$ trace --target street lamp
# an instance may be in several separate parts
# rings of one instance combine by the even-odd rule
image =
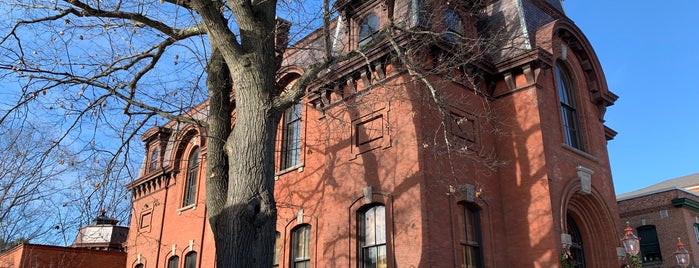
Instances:
[[[684,246],[679,237],[678,236],[678,240],[677,249],[674,254],[677,262],[680,267],[685,268],[689,265],[689,254],[688,250],[684,248]]]
[[[629,222],[627,222],[627,226],[625,229],[625,233],[621,240],[623,244],[625,252],[630,256],[629,261],[630,266],[637,267],[638,265],[638,261],[636,257],[640,250],[640,245],[639,238],[633,233],[633,229],[630,226]]]

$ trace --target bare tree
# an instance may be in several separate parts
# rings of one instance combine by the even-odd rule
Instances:
[[[218,267],[271,267],[277,211],[274,196],[274,156],[277,127],[283,112],[317,85],[315,81],[331,67],[350,57],[367,57],[363,53],[369,46],[338,53],[334,49],[331,18],[335,15],[330,2],[306,3],[254,0],[232,1],[188,1],[170,0],[133,2],[92,0],[36,1],[26,3],[5,3],[2,7],[11,18],[0,41],[2,47],[0,69],[6,71],[1,77],[17,79],[15,93],[3,107],[7,112],[0,117],[0,124],[17,111],[25,108],[55,120],[64,135],[55,141],[60,144],[87,144],[85,150],[97,153],[105,150],[113,152],[104,169],[112,171],[126,158],[133,138],[160,118],[202,126],[206,129],[207,143],[206,206],[215,242]],[[442,40],[446,31],[427,28],[422,31],[400,25],[391,25],[381,32],[385,44],[391,44],[395,56],[427,90],[443,118],[449,118],[444,100],[434,84],[435,76],[455,67],[470,77],[478,77],[478,70],[468,63],[482,59],[488,47],[481,44],[485,40],[471,40],[455,33],[454,38],[460,44],[457,55],[446,57],[459,62],[442,62],[438,65],[422,66],[416,59],[434,51],[434,40]],[[295,35],[278,35],[287,24],[276,19],[279,10],[305,14],[292,23],[300,34],[321,26],[319,46],[312,47],[315,63],[307,65],[294,84],[282,92],[276,80],[287,40],[299,40]],[[187,112],[206,100],[208,105],[206,119],[190,117]],[[419,45],[410,48],[406,36],[419,36]],[[467,80],[471,89],[478,93],[483,86],[474,80]],[[94,145],[106,140],[118,140],[118,144]],[[231,126],[231,110],[235,110],[235,128]]]
[[[0,239],[3,243],[1,250],[5,250],[14,245],[16,241],[28,241],[42,236],[53,229],[52,219],[45,219],[50,211],[46,205],[47,199],[57,192],[56,182],[69,171],[68,166],[59,164],[71,155],[63,151],[49,149],[56,146],[45,131],[25,123],[22,127],[6,128],[0,135],[0,145],[4,150],[0,157]]]

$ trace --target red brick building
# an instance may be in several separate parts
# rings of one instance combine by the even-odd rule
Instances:
[[[339,1],[334,4],[341,15],[334,23],[334,51],[362,50],[363,54],[345,62],[323,76],[301,102],[288,110],[280,126],[275,190],[278,240],[276,262],[282,267],[560,267],[560,256],[569,248],[579,267],[616,267],[620,225],[606,146],[616,133],[604,125],[604,112],[618,98],[608,90],[600,63],[584,34],[566,16],[558,0],[488,1],[473,14],[465,4],[407,0],[379,1]],[[133,192],[134,211],[129,239],[127,267],[214,267],[213,237],[207,219],[203,161],[206,157],[206,129],[173,123],[150,129],[141,136],[147,150],[141,173],[128,187]],[[424,76],[441,97],[436,103],[427,84],[414,78],[381,32],[390,25],[415,30],[428,28],[442,37],[424,41],[429,44],[410,51],[414,60],[418,54],[420,69],[437,70]],[[449,65],[470,54],[457,54],[458,40],[480,36],[483,23],[503,30],[507,41],[499,52],[477,62]],[[314,58],[313,49],[287,50],[278,83],[290,84]],[[398,45],[409,48],[417,42],[407,30],[393,36]],[[299,43],[311,49],[321,43],[318,31]],[[202,119],[207,114],[206,104],[189,113]],[[423,10],[433,11],[426,17]]]
[[[128,228],[123,226],[117,226],[118,221],[112,218],[105,217],[104,214],[95,218],[92,225],[81,227],[73,244],[69,247],[43,245],[24,243],[0,254],[0,268],[29,268],[70,267],[93,268],[122,268],[126,266],[126,253],[123,246],[127,238]]]
[[[641,251],[639,255],[645,267],[678,267],[674,256],[678,236],[691,255],[690,260],[691,267],[696,267],[699,263],[699,173],[668,180],[642,189],[617,196],[621,220],[628,223],[640,238]]]

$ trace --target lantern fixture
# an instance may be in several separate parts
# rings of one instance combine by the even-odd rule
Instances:
[[[684,268],[688,267],[689,263],[689,257],[690,255],[687,249],[685,249],[683,243],[682,243],[680,238],[678,237],[677,249],[674,254],[675,257],[678,265],[683,268]]]

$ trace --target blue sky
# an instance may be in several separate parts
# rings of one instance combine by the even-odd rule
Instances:
[[[613,176],[617,193],[624,193],[648,186],[667,179],[679,177],[699,172],[699,0],[654,1],[606,0],[565,0],[563,4],[567,15],[584,32],[594,48],[604,69],[609,89],[620,97],[614,106],[609,107],[606,116],[606,124],[619,133],[608,145]]]

